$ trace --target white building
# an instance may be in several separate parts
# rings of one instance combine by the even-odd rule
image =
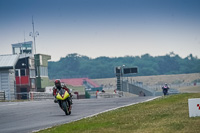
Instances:
[[[16,82],[15,79],[15,66],[19,58],[19,55],[0,55],[0,91],[4,91],[5,93],[6,100],[11,100],[15,99],[16,88],[15,83]]]

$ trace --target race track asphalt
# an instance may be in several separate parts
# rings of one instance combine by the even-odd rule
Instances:
[[[64,112],[59,108],[58,104],[53,102],[53,100],[34,101],[20,102],[0,102],[0,133],[27,133],[40,130],[41,129],[52,127],[52,126],[67,123],[81,119],[85,117],[89,117],[95,114],[97,114],[111,109],[116,108],[127,105],[132,104],[143,102],[156,97],[122,97],[121,98],[117,98],[95,99],[74,99],[73,102],[72,114],[70,116],[66,116]]]

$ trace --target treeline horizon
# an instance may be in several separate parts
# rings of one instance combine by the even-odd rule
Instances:
[[[200,60],[196,55],[195,57],[191,54],[184,58],[182,58],[178,55],[173,52],[170,52],[170,53],[163,56],[156,56],[154,57],[149,54],[145,54],[140,56],[133,56],[115,57],[111,57],[101,56],[93,59],[87,56],[81,55],[74,53],[66,55],[66,57],[62,57],[59,61],[49,61],[48,64],[48,70],[49,78],[52,79],[75,78],[85,78],[85,77],[93,79],[104,78],[111,78],[115,77],[114,68],[120,66],[125,65],[125,67],[136,67],[138,68],[138,72],[137,74],[127,75],[128,76],[142,76],[161,75],[178,74],[199,73],[200,71]]]

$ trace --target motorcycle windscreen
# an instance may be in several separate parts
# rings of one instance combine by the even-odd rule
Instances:
[[[69,97],[69,94],[66,90],[63,96],[62,94],[62,96],[58,93],[56,97],[58,100],[64,100]]]

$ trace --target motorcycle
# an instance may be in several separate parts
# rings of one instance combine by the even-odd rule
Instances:
[[[64,89],[63,88],[59,90],[56,96],[56,98],[58,101],[58,103],[60,107],[65,113],[66,115],[70,115],[71,113],[71,107],[69,101],[70,103],[70,98],[69,100],[70,96],[69,93]]]
[[[164,95],[168,95],[168,90],[164,89],[163,92]]]
[[[168,89],[170,88],[166,87],[162,87],[163,91],[164,96],[165,95],[168,95]]]

